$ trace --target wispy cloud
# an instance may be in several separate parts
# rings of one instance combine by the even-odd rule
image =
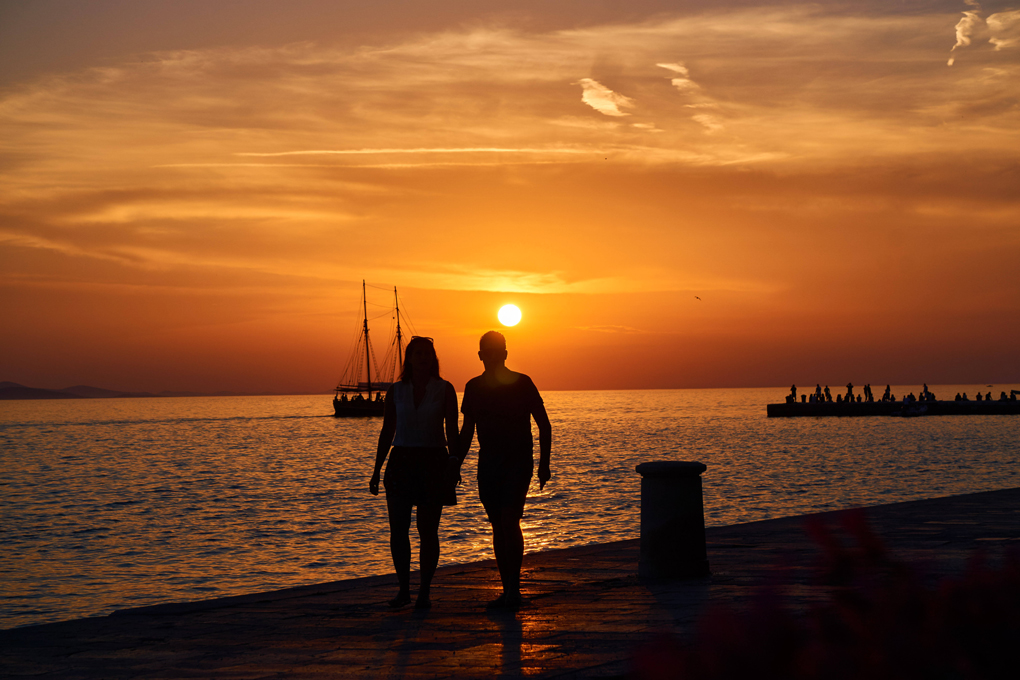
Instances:
[[[875,163],[879,166],[930,158],[993,157],[1020,148],[1020,118],[1012,91],[1020,66],[997,52],[1011,49],[1019,21],[1016,11],[994,14],[981,22],[989,36],[985,70],[945,70],[916,36],[945,32],[945,15],[844,17],[809,6],[716,11],[542,34],[478,26],[354,49],[312,44],[167,52],[24,84],[0,95],[0,182],[0,236],[75,258],[116,258],[127,267],[183,267],[185,262],[281,275],[360,278],[360,270],[387,270],[391,256],[379,243],[406,244],[407,230],[483,273],[435,271],[433,259],[413,271],[444,288],[580,291],[703,285],[707,270],[688,280],[678,270],[652,278],[646,260],[669,257],[662,244],[702,218],[686,202],[651,220],[647,232],[621,243],[616,235],[631,209],[604,210],[591,199],[566,207],[564,196],[589,196],[600,187],[627,186],[635,197],[645,192],[643,174],[740,171],[785,174]],[[602,219],[615,227],[598,238],[567,238],[578,223],[589,233]],[[586,177],[587,183],[545,194],[561,173]],[[981,37],[965,26],[960,33],[975,48]],[[521,196],[539,197],[526,215]],[[636,210],[643,220],[658,196]],[[751,201],[759,208],[768,201],[757,193]],[[943,69],[937,79],[923,64]]]
[[[700,87],[690,79],[688,70],[683,64],[675,63],[658,63],[657,66],[668,70],[676,74],[671,80],[671,84],[683,93],[700,90]]]
[[[616,117],[627,116],[631,114],[620,110],[622,108],[633,108],[635,105],[632,99],[611,90],[595,80],[588,78],[584,78],[578,81],[582,88],[582,101],[586,104],[604,115]]]
[[[696,109],[718,109],[718,104],[704,93],[701,87],[690,78],[690,73],[687,67],[681,63],[659,63],[655,65],[668,70],[674,74],[670,82],[677,90],[685,96],[687,100],[686,107]],[[705,112],[692,115],[692,119],[700,124],[709,132],[716,132],[722,130],[724,126],[719,116],[712,113]]]
[[[406,154],[422,155],[431,154],[470,154],[474,153],[495,154],[586,154],[591,153],[591,149],[565,148],[550,147],[540,148],[487,147],[475,148],[471,147],[455,148],[396,148],[362,149],[310,150],[301,150],[278,152],[237,152],[238,156],[277,157],[303,155],[373,155]]]
[[[989,41],[998,50],[1020,44],[1020,10],[1011,11],[993,14],[987,18],[986,23],[991,34]]]

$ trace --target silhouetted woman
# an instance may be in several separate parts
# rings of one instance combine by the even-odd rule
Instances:
[[[415,337],[407,344],[401,380],[390,387],[386,396],[383,427],[379,437],[374,472],[370,482],[370,493],[378,495],[381,468],[389,452],[390,456],[383,481],[385,489],[390,528],[390,546],[400,591],[389,603],[392,608],[402,607],[410,602],[409,578],[411,552],[409,534],[412,508],[417,507],[416,522],[420,540],[419,560],[421,581],[415,608],[430,608],[430,587],[438,562],[440,551],[438,531],[443,506],[456,504],[455,485],[459,478],[457,460],[458,414],[456,392],[450,383],[440,378],[438,358],[431,338]]]

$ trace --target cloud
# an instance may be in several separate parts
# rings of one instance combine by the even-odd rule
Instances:
[[[724,126],[721,120],[716,116],[709,114],[698,114],[691,117],[695,121],[704,127],[710,132],[715,132],[723,130]]]
[[[994,46],[997,51],[1007,47],[1011,47],[1020,43],[1020,10],[1006,12],[992,14],[987,18],[986,23],[991,34],[989,40]]]
[[[615,92],[594,80],[589,78],[583,78],[577,82],[582,86],[582,101],[597,111],[608,116],[618,117],[632,115],[619,109],[620,107],[631,108],[635,106],[633,100]]]
[[[549,124],[571,128],[576,128],[591,131],[595,131],[610,132],[620,127],[621,123],[610,120],[596,120],[589,117],[567,116],[563,116],[559,118],[548,120]]]
[[[871,148],[896,149],[939,142],[922,131],[942,123],[956,96],[903,66],[925,55],[909,38],[942,21],[937,17],[833,17],[814,7],[787,10],[740,10],[545,33],[475,28],[423,36],[400,43],[349,50],[314,44],[169,52],[29,84],[4,95],[0,108],[9,158],[28,159],[25,171],[100,158],[99,173],[127,171],[145,158],[146,167],[247,172],[285,170],[287,157],[313,157],[326,168],[334,164],[397,168],[525,162],[554,163],[600,156],[605,150],[648,162],[719,163],[838,155],[866,138]],[[627,57],[609,89],[598,77],[578,78],[607,49]],[[571,82],[582,86],[582,102],[603,114],[602,118],[578,116]],[[670,90],[654,87],[648,69],[653,65],[668,72]],[[1011,15],[996,16],[997,35],[1008,37]],[[645,148],[652,125],[664,131],[653,148]],[[267,161],[265,165],[230,163],[240,155]],[[727,135],[690,136],[692,126],[708,132],[726,129]],[[1004,121],[985,121],[987,129],[1010,129]],[[983,93],[968,91],[968,106],[979,103]],[[28,175],[11,175],[15,185]],[[868,41],[883,35],[882,46]],[[45,182],[29,182],[37,191]]]
[[[687,67],[681,63],[657,63],[656,66],[666,69],[674,73],[677,77],[672,78],[670,82],[676,89],[686,96],[688,102],[683,106],[687,108],[702,109],[718,109],[719,104],[704,94],[702,88],[690,78],[690,73]],[[707,132],[714,133],[723,130],[725,126],[719,116],[709,113],[700,113],[691,116],[691,119],[703,126]]]
[[[689,78],[689,71],[684,65],[675,63],[658,63],[657,66],[671,71],[679,76],[671,79],[671,84],[685,94],[698,91],[701,88]]]
[[[978,11],[963,11],[963,17],[956,25],[955,29],[956,33],[956,42],[950,51],[955,52],[957,48],[969,46],[972,41],[972,36],[984,27],[985,22]],[[955,62],[955,57],[950,57],[947,63],[951,67]]]
[[[976,0],[965,0],[966,4],[976,9],[963,12],[963,17],[956,25],[956,42],[950,52],[954,52],[959,48],[971,47],[973,40],[987,38],[988,43],[994,46],[995,51],[1014,46],[1020,42],[1020,9],[992,14],[986,19],[981,15],[982,9]],[[950,67],[955,63],[955,57],[951,56],[947,62]]]

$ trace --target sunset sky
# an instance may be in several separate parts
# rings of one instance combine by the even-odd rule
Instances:
[[[1020,4],[931,0],[799,3],[576,0],[378,0],[372,3],[301,0],[0,0],[0,379],[53,389],[82,383],[123,390],[325,392],[339,379],[356,324],[361,282],[398,289],[417,333],[434,337],[446,376],[459,388],[480,369],[476,342],[505,302],[519,305],[524,321],[507,332],[511,367],[531,374],[541,389],[589,389],[874,384],[1020,383]],[[371,288],[370,302],[387,303],[387,291]],[[381,347],[389,321],[382,318],[375,336]]]

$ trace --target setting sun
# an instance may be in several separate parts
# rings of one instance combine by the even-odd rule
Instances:
[[[520,321],[522,317],[522,313],[518,307],[512,304],[507,304],[500,308],[498,315],[498,319],[503,325],[508,327],[517,325]]]

